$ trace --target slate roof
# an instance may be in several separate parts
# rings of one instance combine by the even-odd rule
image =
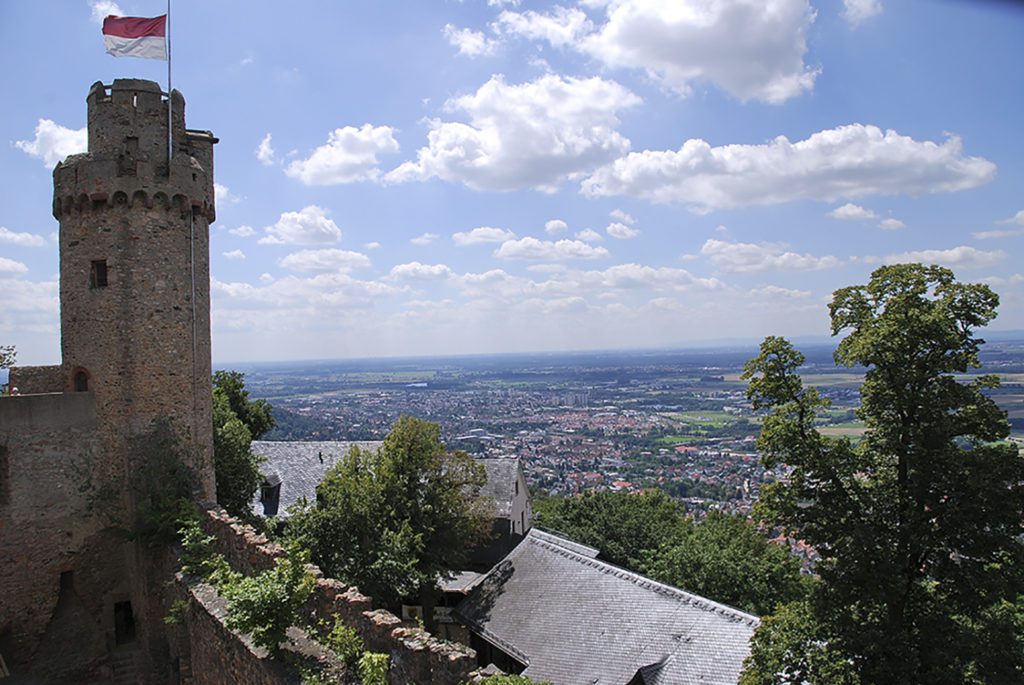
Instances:
[[[354,446],[375,451],[382,443],[378,441],[349,442],[333,441],[304,442],[300,441],[252,441],[252,451],[267,459],[259,468],[270,485],[280,482],[280,494],[277,515],[282,518],[288,517],[287,510],[302,496],[311,501],[315,500],[316,488],[328,470],[335,464]],[[259,515],[263,515],[264,511],[258,491],[252,503],[252,510]]]
[[[454,613],[478,635],[528,665],[523,675],[561,685],[626,684],[639,675],[638,681],[652,685],[735,685],[749,650],[749,640],[759,621],[757,617],[616,567],[579,552],[579,545],[533,528],[522,542],[475,587]]]
[[[500,458],[480,458],[475,460],[484,466],[486,472],[487,480],[480,490],[480,495],[493,499],[495,503],[494,517],[509,518],[512,514],[513,499],[515,495],[515,483],[518,475],[520,460],[515,457],[502,457]]]

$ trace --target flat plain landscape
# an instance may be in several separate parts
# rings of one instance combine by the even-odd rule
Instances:
[[[482,456],[521,456],[531,486],[538,495],[574,494],[593,489],[636,491],[657,487],[682,500],[694,511],[717,509],[748,511],[764,482],[781,476],[762,469],[755,444],[762,420],[747,401],[741,375],[744,362],[757,354],[753,346],[746,348],[502,355],[249,364],[227,366],[243,372],[251,394],[271,401],[278,426],[267,438],[281,440],[381,440],[401,414],[437,421],[448,446]],[[856,416],[863,370],[837,367],[831,359],[832,345],[802,346],[807,360],[802,372],[805,385],[813,386],[833,404],[817,421],[824,435],[859,439],[865,428]],[[1009,340],[986,344],[978,372],[959,377],[964,382],[981,373],[998,373],[1003,385],[991,393],[1013,422],[1013,437],[1024,446],[1024,342]]]

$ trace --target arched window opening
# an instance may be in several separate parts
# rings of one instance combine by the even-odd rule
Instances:
[[[89,375],[85,370],[80,369],[73,375],[73,384],[75,392],[85,392],[89,390]]]

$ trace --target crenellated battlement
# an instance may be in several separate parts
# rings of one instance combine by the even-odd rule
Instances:
[[[213,204],[204,198],[179,193],[169,196],[166,192],[158,191],[152,193],[144,189],[137,189],[135,183],[129,181],[122,183],[112,183],[106,188],[88,193],[83,192],[76,195],[69,195],[54,198],[53,215],[58,220],[74,214],[120,207],[129,208],[161,208],[167,211],[176,211],[184,215],[190,212],[204,216],[210,224],[215,220],[215,209]]]
[[[178,195],[186,197],[185,207],[204,216],[209,223],[215,221],[215,202],[213,182],[213,146],[218,140],[208,131],[193,131],[185,129],[185,101],[180,92],[174,90],[167,99],[156,82],[134,79],[117,79],[110,86],[96,81],[87,96],[88,116],[88,152],[66,158],[54,168],[54,216],[59,220],[69,212],[118,206],[117,198],[124,195],[123,205],[136,206],[135,196],[140,192],[157,202],[160,194],[172,199]],[[172,156],[168,164],[168,100],[171,104]]]

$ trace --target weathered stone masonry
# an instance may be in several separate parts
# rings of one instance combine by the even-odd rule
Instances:
[[[0,652],[14,673],[41,682],[167,682],[169,663],[162,593],[168,578],[166,558],[124,538],[124,528],[131,523],[136,493],[129,486],[148,455],[135,449],[157,420],[169,420],[198,478],[197,499],[213,500],[209,287],[209,224],[214,220],[213,145],[218,141],[208,132],[185,130],[184,100],[178,92],[170,93],[174,155],[168,156],[168,98],[154,82],[118,79],[112,85],[94,84],[88,93],[88,152],[65,159],[54,170],[53,214],[60,224],[61,365],[11,369],[11,384],[21,395],[0,399],[0,624]]]

